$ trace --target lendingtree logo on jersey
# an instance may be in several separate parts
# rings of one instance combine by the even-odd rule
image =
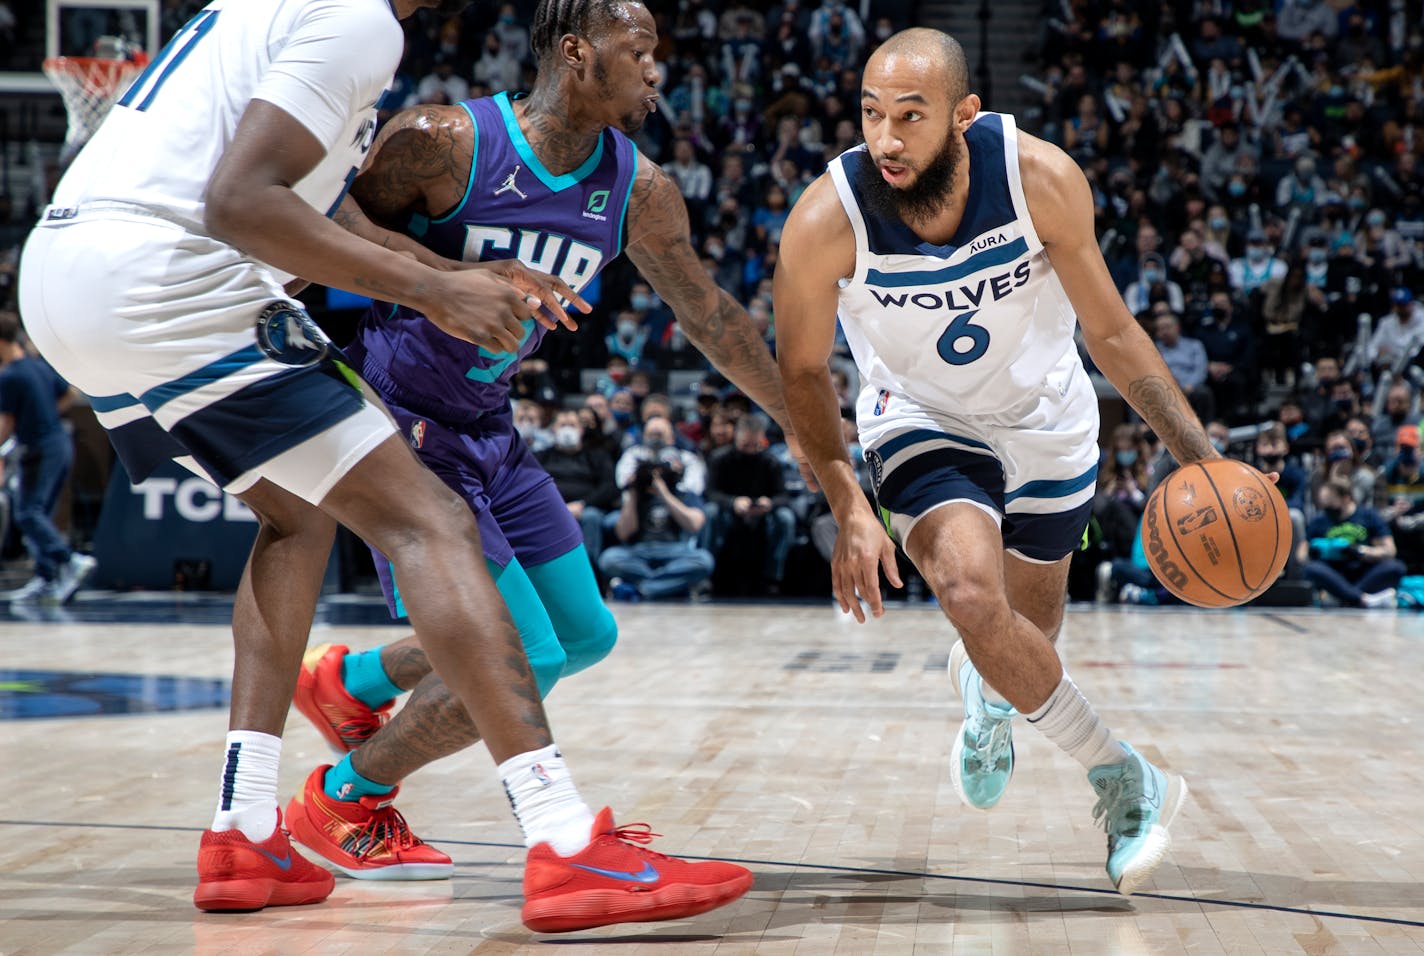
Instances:
[[[588,198],[585,210],[582,214],[584,218],[592,219],[602,222],[607,221],[607,216],[603,215],[609,197],[610,191],[606,189],[600,189],[591,193]]]

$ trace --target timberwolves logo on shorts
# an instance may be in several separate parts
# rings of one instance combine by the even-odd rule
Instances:
[[[871,468],[871,474],[873,487],[877,492],[883,481],[884,466],[883,459],[877,451],[873,450],[864,451],[864,457]]]
[[[263,353],[276,362],[292,366],[308,366],[319,362],[328,354],[329,346],[327,339],[307,313],[296,303],[280,301],[267,306],[259,316],[256,325],[257,341]]]

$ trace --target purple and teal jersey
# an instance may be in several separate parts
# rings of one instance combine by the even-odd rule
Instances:
[[[508,92],[461,103],[474,121],[474,153],[466,192],[458,207],[434,220],[416,215],[407,227],[408,234],[443,257],[475,261],[517,258],[530,268],[559,276],[575,291],[581,290],[622,250],[628,201],[638,162],[636,147],[623,133],[606,128],[589,158],[573,172],[555,176],[542,165],[518,125]],[[386,400],[450,424],[467,422],[508,406],[509,383],[523,358],[536,350],[546,330],[533,320],[525,320],[523,339],[516,353],[495,353],[447,335],[414,310],[377,302],[364,318],[350,354],[367,380]]]

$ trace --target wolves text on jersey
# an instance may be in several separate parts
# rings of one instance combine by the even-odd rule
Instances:
[[[895,292],[869,287],[871,293],[881,307],[902,309],[911,306],[926,310],[938,310],[961,311],[980,307],[987,294],[992,297],[992,301],[998,301],[1029,281],[1031,273],[1030,263],[1024,260],[1013,271],[980,278],[977,282],[945,287],[942,293],[926,291],[912,292]]]

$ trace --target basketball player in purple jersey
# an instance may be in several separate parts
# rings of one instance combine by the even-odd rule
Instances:
[[[418,238],[422,261],[517,259],[580,290],[623,250],[671,308],[689,339],[780,423],[786,421],[775,363],[744,309],[708,277],[691,244],[686,209],[676,184],[627,139],[656,107],[655,25],[643,4],[610,0],[545,0],[536,13],[531,37],[540,77],[529,97],[503,94],[450,106],[422,107],[396,116],[383,130],[351,195],[361,208],[343,217],[348,227],[394,247]],[[455,340],[410,308],[377,305],[364,322],[349,357],[382,397],[420,458],[466,500],[478,519],[486,559],[520,631],[540,691],[607,656],[616,639],[616,623],[602,600],[575,520],[510,423],[509,384],[522,358],[537,349],[545,329],[527,321],[518,350],[498,353]],[[337,748],[350,751],[336,766],[317,768],[287,813],[294,833],[302,843],[351,875],[377,879],[435,878],[450,874],[450,858],[415,839],[390,805],[396,785],[415,769],[478,741],[479,732],[459,701],[434,674],[414,637],[358,655],[337,644],[313,647],[304,664],[295,702]],[[404,613],[388,560],[377,554],[377,564],[393,614]],[[415,688],[405,708],[383,728],[384,713],[397,693]],[[360,835],[384,833],[391,838],[362,841]]]

